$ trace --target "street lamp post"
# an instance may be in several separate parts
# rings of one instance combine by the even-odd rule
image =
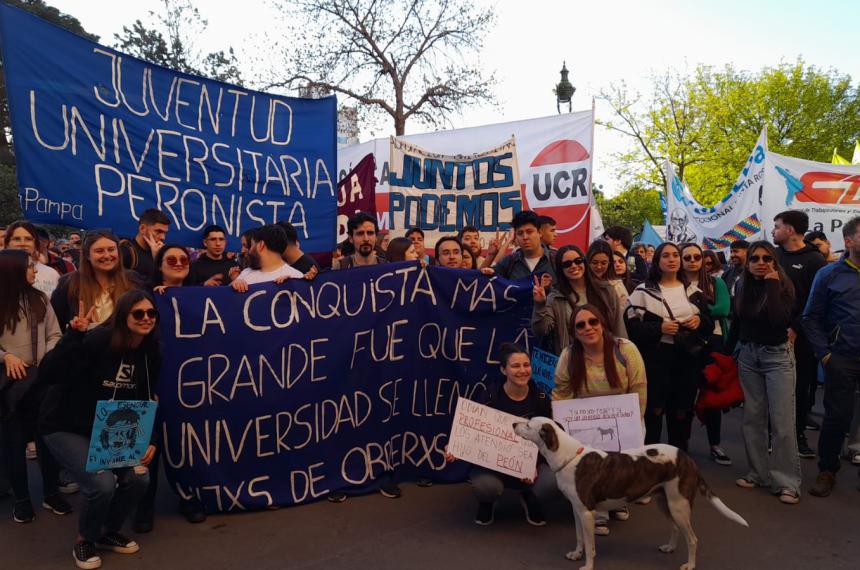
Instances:
[[[566,62],[563,62],[563,66],[560,72],[561,76],[561,80],[556,86],[554,91],[556,95],[558,113],[561,113],[561,106],[566,103],[568,106],[568,112],[572,112],[572,97],[577,89],[571,84],[568,78],[569,71],[566,67]]]

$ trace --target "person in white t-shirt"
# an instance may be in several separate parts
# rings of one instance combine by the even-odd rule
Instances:
[[[6,248],[26,251],[35,261],[36,275],[35,288],[50,297],[57,286],[60,275],[56,270],[38,261],[36,254],[39,248],[39,240],[35,226],[27,221],[20,220],[11,224],[6,231]]]
[[[251,244],[248,254],[248,267],[241,272],[230,285],[235,291],[243,293],[248,291],[248,285],[267,282],[274,282],[279,284],[290,278],[304,278],[303,274],[283,261],[282,255],[287,245],[287,238],[283,229],[276,225],[266,225],[256,230],[251,237]]]

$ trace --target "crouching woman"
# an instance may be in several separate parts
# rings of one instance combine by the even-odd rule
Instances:
[[[527,522],[535,526],[542,526],[546,524],[541,503],[557,491],[555,475],[542,457],[538,458],[536,480],[520,479],[478,466],[472,469],[469,477],[479,506],[474,521],[478,525],[489,525],[493,523],[496,502],[506,488],[521,493],[521,499]],[[506,380],[491,397],[487,406],[522,418],[529,419],[536,416],[551,417],[552,412],[549,398],[538,389],[532,378],[531,362],[528,353],[517,344],[503,343],[499,350],[500,368]],[[454,456],[446,450],[446,460],[451,463],[455,460]]]
[[[123,524],[146,490],[149,480],[148,465],[156,450],[152,444],[148,448],[140,466],[90,472],[86,470],[88,451],[97,402],[101,400],[152,400],[160,364],[157,327],[158,315],[150,294],[134,289],[123,294],[117,301],[113,315],[103,324],[87,332],[93,312],[92,307],[87,312],[81,302],[78,315],[72,319],[69,329],[52,352],[45,358],[41,372],[49,387],[40,412],[40,430],[47,445],[60,464],[80,485],[84,500],[80,510],[78,534],[73,550],[75,564],[82,569],[98,568],[102,563],[96,549],[131,555],[139,550],[138,543],[120,534]]]

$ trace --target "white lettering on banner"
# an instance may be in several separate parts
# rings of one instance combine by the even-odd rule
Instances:
[[[457,403],[447,450],[456,457],[519,479],[535,479],[537,470],[538,447],[533,443],[523,439],[514,433],[513,423],[524,419],[480,404],[465,398],[460,398]]]
[[[271,480],[270,476],[266,475],[256,477],[247,481],[241,481],[233,488],[226,485],[211,485],[192,487],[187,487],[177,484],[176,489],[181,498],[188,500],[195,497],[202,502],[210,495],[214,498],[218,511],[248,510],[240,501],[245,494],[250,499],[264,498],[267,506],[272,506],[274,502],[271,493],[267,490],[261,489],[265,483]],[[229,504],[224,503],[229,500]]]
[[[86,117],[79,106],[62,104],[57,108],[47,108],[39,102],[39,91],[29,90],[29,123],[37,145],[54,152],[67,152],[76,157],[89,152],[97,159],[93,173],[93,189],[97,196],[98,216],[104,216],[107,204],[128,200],[130,216],[138,218],[137,202],[151,204],[167,213],[178,227],[197,231],[210,224],[222,225],[229,235],[238,236],[245,230],[240,223],[244,218],[261,225],[289,219],[305,239],[309,237],[303,200],[315,200],[321,193],[336,196],[335,184],[322,158],[297,158],[288,153],[271,155],[208,140],[187,132],[151,127],[141,132],[128,127],[123,119],[100,112]],[[95,47],[93,51],[110,65],[110,80],[92,88],[96,101],[110,110],[123,108],[137,116],[155,118],[166,123],[174,121],[186,131],[216,135],[222,133],[222,118],[230,123],[230,136],[248,136],[255,142],[287,147],[292,139],[293,111],[287,102],[267,96],[265,105],[258,102],[259,95],[220,86],[214,91],[204,83],[172,74],[166,101],[156,102],[152,68],[144,67],[133,94],[123,76],[123,57]],[[22,205],[38,213],[54,212],[54,204],[41,204],[37,192],[23,195]],[[47,123],[50,117],[63,130],[47,140],[38,125]],[[74,203],[55,207],[72,219],[81,219],[82,211],[73,212]],[[228,189],[228,194],[211,192],[211,187]],[[237,124],[238,116],[248,116],[248,124]]]
[[[23,212],[34,211],[40,214],[46,214],[53,213],[63,220],[78,221],[83,221],[83,205],[79,203],[63,202],[57,202],[41,196],[38,188],[26,187],[23,194],[19,195],[20,206]]]

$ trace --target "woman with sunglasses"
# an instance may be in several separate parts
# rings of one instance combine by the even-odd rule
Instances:
[[[688,243],[681,246],[684,275],[687,282],[698,287],[705,297],[709,314],[714,321],[714,329],[704,353],[708,355],[712,352],[723,352],[724,340],[728,333],[727,318],[730,312],[730,298],[727,286],[724,281],[711,275],[705,263],[707,253],[714,254],[710,251],[704,252],[698,244]],[[710,449],[710,456],[717,464],[727,466],[732,464],[732,460],[721,447],[721,423],[722,411],[718,408],[706,408],[703,413]]]
[[[630,340],[615,337],[607,326],[605,318],[598,308],[590,303],[576,308],[570,321],[571,342],[561,353],[554,375],[555,387],[552,393],[552,400],[562,400],[633,393],[638,394],[641,420],[644,416],[647,399],[647,387],[644,361],[638,349]],[[599,512],[595,520],[595,535],[609,535],[608,514]],[[629,515],[628,509],[624,508],[607,513],[618,520],[627,520]]]
[[[190,258],[186,248],[172,243],[161,248],[155,258],[155,271],[153,279],[153,291],[162,295],[167,287],[179,287],[184,285],[190,271]]]
[[[616,277],[614,265],[614,253],[610,245],[604,239],[598,239],[591,243],[586,253],[586,257],[592,274],[598,279],[609,282],[615,290],[619,301],[619,306],[623,309],[627,304],[629,293],[623,282]]]
[[[705,250],[703,253],[703,262],[706,273],[715,278],[721,278],[724,270],[723,264],[716,252],[709,250]]]
[[[729,347],[737,340],[735,351],[739,376],[745,397],[742,429],[747,457],[750,467],[749,473],[735,482],[746,489],[766,485],[784,504],[797,504],[800,498],[801,474],[795,427],[795,367],[793,349],[788,340],[788,328],[791,321],[795,292],[793,285],[777,261],[775,249],[769,242],[759,241],[750,245],[743,273],[736,285],[732,328],[730,330]],[[772,452],[768,454],[768,421],[772,440]]]
[[[647,405],[645,413],[646,444],[660,443],[664,419],[667,425],[668,443],[683,450],[687,450],[691,430],[694,403],[703,366],[700,357],[685,349],[682,343],[676,343],[676,337],[682,329],[687,335],[696,334],[708,339],[713,331],[713,322],[708,312],[706,300],[698,287],[687,282],[681,266],[681,252],[678,246],[670,242],[664,242],[657,249],[646,280],[631,293],[625,317],[630,336],[644,356],[648,385]]]
[[[533,296],[532,330],[537,337],[548,337],[545,345],[558,355],[570,343],[569,328],[570,317],[576,307],[589,303],[599,308],[610,324],[611,332],[617,336],[626,337],[627,332],[623,322],[623,313],[614,290],[607,282],[598,279],[592,274],[582,250],[573,245],[566,245],[559,249],[555,258],[555,270],[558,277],[557,290],[551,291],[548,296],[544,285],[536,275],[534,279]]]
[[[61,277],[57,287],[51,297],[51,302],[62,330],[68,325],[78,312],[79,303],[83,302],[87,310],[94,309],[89,320],[90,326],[95,326],[107,320],[113,312],[117,299],[126,292],[142,285],[136,272],[123,269],[119,245],[119,239],[107,230],[95,230],[87,233],[84,240],[78,270]]]
[[[153,278],[153,292],[163,296],[168,287],[181,287],[185,285],[190,272],[190,258],[185,247],[174,244],[162,246],[155,258],[155,272]],[[133,525],[134,531],[141,534],[151,532],[154,527],[154,507],[158,484],[158,472],[160,464],[160,452],[156,451],[149,466],[152,474],[147,490],[137,507]],[[205,521],[207,517],[203,506],[197,498],[192,496],[191,498],[180,498],[179,510],[189,523],[200,523]]]
[[[97,402],[101,400],[151,400],[155,393],[161,358],[158,339],[158,314],[151,296],[143,290],[133,289],[118,297],[115,311],[105,323],[90,330],[96,307],[85,310],[85,303],[80,301],[78,315],[72,319],[69,329],[43,363],[43,376],[50,387],[41,408],[39,426],[48,447],[63,468],[69,472],[81,487],[83,498],[73,556],[77,566],[84,569],[98,568],[102,563],[96,549],[128,554],[139,551],[138,543],[121,534],[122,525],[146,490],[149,480],[148,466],[155,452],[155,447],[151,442],[142,460],[142,466],[111,469],[95,472],[86,471],[87,458]]]
[[[45,294],[35,288],[37,267],[31,255],[23,250],[0,250],[0,356],[8,384],[0,391],[0,442],[14,496],[13,521],[20,523],[30,523],[35,517],[30,497],[25,449],[34,432],[38,396],[37,388],[33,386],[33,375],[46,353],[53,349],[61,335],[58,322]],[[60,516],[73,510],[59,492],[59,467],[53,457],[45,448],[41,436],[35,439],[42,477],[43,507]]]

